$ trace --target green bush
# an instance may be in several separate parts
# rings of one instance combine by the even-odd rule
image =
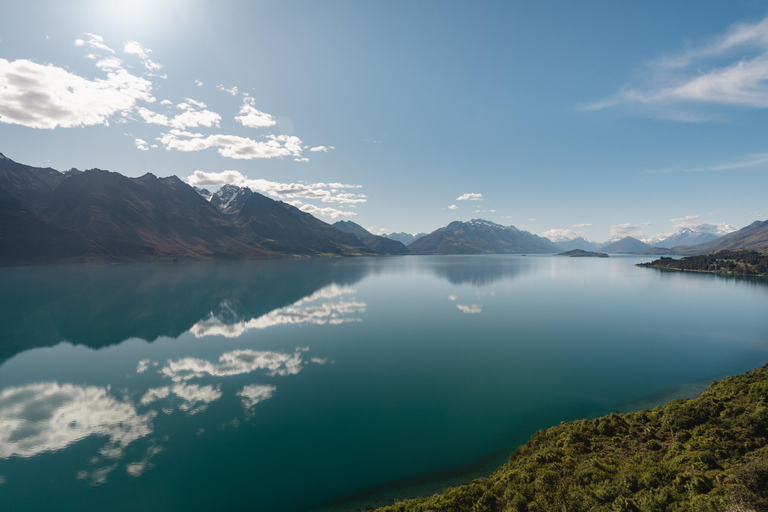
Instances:
[[[768,365],[743,375],[713,383],[700,397],[690,400],[678,400],[652,410],[565,423],[537,433],[511,455],[508,462],[488,478],[448,490],[435,496],[399,502],[382,510],[389,512],[471,512],[628,511],[728,511],[768,511]]]

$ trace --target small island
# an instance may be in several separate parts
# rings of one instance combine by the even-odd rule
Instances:
[[[677,259],[669,257],[664,257],[651,262],[637,264],[638,267],[653,268],[667,270],[702,272],[731,275],[768,276],[768,253],[754,250],[724,250],[703,255],[686,257]]]
[[[603,253],[587,251],[579,249],[572,250],[556,254],[559,256],[580,257],[588,257],[607,258],[610,256],[606,253]]]

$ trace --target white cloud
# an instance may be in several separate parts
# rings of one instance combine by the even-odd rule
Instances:
[[[322,146],[318,146],[310,148],[309,151],[314,152],[328,152],[329,150],[333,150],[336,148],[333,146],[324,146],[320,145]]]
[[[107,438],[107,442],[100,450],[102,455],[112,458],[120,457],[123,449],[136,440],[153,433],[152,419],[156,413],[139,414],[130,402],[119,401],[110,394],[106,388],[46,382],[16,387],[9,387],[0,392],[0,460],[14,457],[29,458],[45,452],[59,451],[74,443],[91,436]]]
[[[303,157],[301,158],[295,158],[294,160],[298,162],[309,162],[309,158]]]
[[[164,387],[152,388],[148,389],[139,401],[139,404],[145,406],[154,402],[160,399],[167,398],[170,394],[171,391],[169,386],[162,386]]]
[[[289,201],[289,204],[296,206],[301,210],[316,216],[325,216],[334,219],[347,216],[356,216],[357,213],[349,211],[345,211],[329,207],[320,207],[310,204],[295,204]]]
[[[467,200],[476,201],[483,201],[482,194],[478,193],[465,193],[455,199],[458,201],[463,201]]]
[[[116,52],[106,45],[102,36],[90,33],[86,33],[87,36],[89,36],[88,40],[79,39],[75,40],[75,46],[83,46],[87,45],[88,47],[100,50],[107,51],[114,54]]]
[[[251,412],[255,405],[265,400],[270,399],[274,394],[277,388],[273,385],[246,385],[241,390],[236,393],[241,399],[244,408],[249,412]]]
[[[149,54],[153,51],[144,47],[136,41],[129,41],[124,44],[123,51],[127,54],[138,56],[143,65],[151,72],[157,71],[161,69],[163,66],[153,61],[149,58]]]
[[[255,106],[255,100],[249,96],[245,96],[239,112],[240,115],[235,117],[238,122],[244,126],[248,127],[257,128],[270,127],[276,125],[276,120],[272,115],[258,110]]]
[[[180,130],[188,128],[201,127],[218,127],[221,119],[219,114],[206,109],[204,103],[188,99],[176,107],[184,111],[174,116],[169,116],[155,112],[143,107],[138,107],[137,112],[145,122],[156,125],[172,127]]]
[[[137,101],[154,102],[151,81],[132,75],[123,69],[109,71],[105,79],[89,80],[52,65],[41,65],[28,60],[9,61],[0,58],[0,122],[21,125],[34,128],[49,129],[60,127],[71,127],[107,124],[113,114],[130,112],[136,105]]]
[[[173,105],[173,102],[169,100],[166,99],[159,102],[162,105],[167,106],[169,107]]]
[[[180,410],[188,412],[190,414],[194,414],[201,412],[207,408],[208,404],[221,398],[222,394],[218,385],[215,389],[212,385],[207,385],[189,384],[183,380],[176,382],[171,389],[174,394],[185,402],[178,406]]]
[[[195,79],[194,82],[197,87],[202,87],[204,85],[202,81],[198,79]]]
[[[458,209],[458,206],[454,205],[451,205],[449,206],[448,207],[449,210],[454,210]]]
[[[636,224],[625,223],[623,224],[615,225],[610,227],[611,235],[615,238],[623,238],[629,236],[636,238],[643,237],[645,234],[641,226]]]
[[[184,383],[192,379],[206,376],[219,377],[238,375],[263,370],[270,376],[285,376],[299,373],[303,367],[302,355],[303,351],[297,350],[292,353],[269,351],[260,351],[249,349],[241,349],[224,353],[219,357],[218,362],[211,362],[206,360],[189,357],[177,360],[169,360],[161,371],[163,375],[178,383]],[[194,397],[201,394],[208,398],[214,397],[216,393],[214,389],[201,391],[202,388],[192,389],[178,389],[182,396]]]
[[[211,312],[208,317],[196,323],[189,331],[196,337],[219,336],[230,338],[236,338],[253,329],[264,329],[280,325],[289,325],[308,324],[319,325],[353,323],[360,321],[358,315],[366,311],[367,305],[347,296],[354,294],[354,289],[333,284],[299,300],[292,305],[277,309],[259,317],[241,321],[227,323]],[[220,308],[227,317],[235,316],[227,304],[222,303]]]
[[[238,89],[235,85],[229,88],[226,87],[222,84],[218,84],[216,87],[217,89],[230,94],[233,96],[237,95],[238,91]]]
[[[555,228],[544,232],[541,235],[555,242],[571,240],[578,237],[582,235],[582,231],[576,231],[569,229],[561,229]]]
[[[254,191],[284,200],[291,199],[314,199],[325,203],[348,204],[353,205],[367,202],[367,195],[346,192],[347,189],[356,189],[362,187],[358,185],[339,183],[283,183],[260,179],[249,179],[237,170],[228,170],[218,173],[212,173],[198,170],[184,180],[192,186],[205,187],[214,187],[226,184],[233,184],[243,187],[247,187]],[[301,203],[293,205],[305,211],[311,210],[312,206]],[[325,209],[322,214],[331,216],[339,210]],[[336,213],[336,217],[343,215],[356,215],[351,212]]]
[[[482,312],[482,306],[475,304],[469,305],[457,304],[456,306],[462,313],[469,314],[478,314]]]
[[[577,224],[573,225],[573,227],[580,228],[588,227],[592,227],[595,225],[591,223],[579,223],[581,224]]]
[[[647,64],[639,75],[643,81],[627,84],[617,93],[602,100],[581,106],[582,110],[593,111],[616,107],[634,109],[649,114],[674,120],[695,122],[711,119],[711,115],[701,111],[701,107],[721,105],[754,108],[768,108],[768,18],[756,23],[742,23],[734,25],[723,34],[704,44],[674,55],[660,58]]]
[[[704,219],[698,215],[691,215],[689,216],[668,219],[670,223],[672,223],[675,228],[685,228],[692,229],[699,232],[706,233],[710,233],[719,236],[735,231],[735,229],[726,223],[713,223]]]
[[[164,145],[167,150],[176,150],[186,152],[198,151],[214,147],[218,148],[218,153],[225,157],[236,159],[260,159],[277,158],[287,156],[301,157],[301,146],[302,142],[298,137],[286,135],[267,135],[265,141],[257,141],[249,138],[232,135],[217,134],[204,137],[200,134],[191,134],[172,129],[169,133],[164,133],[158,140]]]
[[[227,184],[239,184],[245,180],[245,176],[238,171],[234,170],[226,170],[222,172],[211,173],[198,170],[184,179],[189,185],[199,187],[214,186],[212,187],[221,186]]]
[[[100,69],[107,71],[113,71],[122,68],[122,61],[115,57],[108,57],[98,61],[95,65]]]
[[[137,374],[142,373],[147,370],[149,365],[150,361],[149,359],[144,359],[139,361],[137,365],[136,372]]]
[[[149,150],[149,148],[146,141],[142,139],[138,138],[135,139],[135,144],[138,150],[147,151]]]

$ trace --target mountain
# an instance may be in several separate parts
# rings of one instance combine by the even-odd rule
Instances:
[[[95,169],[83,171],[72,169],[64,173],[48,168],[37,168],[20,164],[0,155],[0,264],[31,264],[90,261],[135,261],[191,259],[251,259],[287,256],[364,255],[398,252],[403,254],[405,247],[377,236],[367,245],[353,234],[344,232],[292,206],[236,186],[224,186],[215,195],[203,189],[196,190],[176,177],[158,178],[150,173],[138,178],[130,178],[118,173]]]
[[[655,246],[670,248],[676,246],[688,246],[697,245],[712,242],[720,237],[714,233],[701,231],[689,228],[681,228],[680,230],[668,237],[664,238],[653,244]]]
[[[371,250],[379,254],[409,254],[410,252],[404,244],[398,241],[379,236],[374,235],[356,223],[349,221],[338,221],[332,225],[337,229],[344,232],[353,234]]]
[[[225,184],[215,193],[210,198],[211,204],[215,206],[220,210],[226,213],[238,213],[253,193],[248,187],[241,187],[231,184]]]
[[[6,157],[0,152],[0,189],[6,193],[6,197],[12,197],[25,208],[36,213],[45,208],[53,193],[54,189],[69,176],[51,168],[38,168],[18,163]]]
[[[194,186],[193,189],[205,199],[210,201],[212,199],[213,195],[209,190],[204,188]]]
[[[611,254],[636,254],[653,248],[654,247],[628,235],[627,237],[611,243],[609,243],[599,248],[600,251]]]
[[[506,253],[552,253],[561,252],[557,246],[548,240],[528,232],[519,230],[513,226],[506,227],[483,219],[476,219],[468,222],[454,221],[447,226],[439,229],[428,235],[423,237],[409,245],[410,251],[417,254],[483,254]]]
[[[599,248],[598,244],[588,241],[582,237],[576,237],[578,238],[557,240],[552,242],[562,251],[580,250],[587,251],[594,251]]]
[[[707,243],[691,247],[687,247],[682,251],[686,254],[704,254],[715,251],[738,249],[768,249],[768,220],[766,221],[757,221],[739,230],[723,236],[712,242]]]
[[[274,252],[301,255],[369,255],[376,254],[353,234],[343,232],[303,211],[289,204],[273,200],[261,194],[252,192],[238,213],[232,216],[235,225],[254,236],[258,244]]]
[[[426,233],[422,233],[414,234],[403,232],[396,233],[384,234],[383,233],[383,237],[398,241],[407,246],[417,240],[427,235]]]
[[[115,172],[93,169],[69,177],[55,189],[49,205],[41,212],[42,216],[58,225],[80,233],[117,260],[156,259],[262,258],[275,255],[251,242],[251,238],[235,228],[225,216],[189,186],[176,177],[158,178],[150,173],[138,178],[129,178]]]

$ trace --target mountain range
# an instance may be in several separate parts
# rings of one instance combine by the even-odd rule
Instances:
[[[563,251],[579,250],[588,251],[596,251],[600,246],[599,244],[589,241],[582,237],[576,237],[576,238],[556,240],[552,241]]]
[[[423,237],[427,235],[427,233],[423,233],[413,234],[404,232],[395,233],[383,234],[382,236],[390,239],[398,241],[402,243],[406,246]]]
[[[447,226],[420,238],[408,246],[411,252],[417,254],[479,254],[502,253],[551,253],[562,252],[559,247],[547,239],[518,229],[513,226],[506,227],[483,219],[475,219],[468,222],[454,221]]]
[[[768,249],[768,221],[756,221],[751,224],[741,229],[722,236],[713,241],[695,246],[675,248],[679,254],[692,255],[706,254],[713,251],[739,249],[764,250]]]
[[[602,246],[599,248],[601,252],[612,254],[637,254],[653,248],[654,247],[633,237],[628,236],[616,241],[612,242]]]
[[[224,186],[215,194],[195,190],[177,177],[159,178],[149,173],[136,179],[100,169],[62,173],[52,169],[27,166],[1,156],[0,161],[0,263],[33,263],[202,259],[255,259],[285,256],[335,256],[385,254],[390,241],[378,248],[371,248],[353,234],[338,229],[293,206],[233,185]],[[404,247],[398,243],[395,253],[402,254]]]
[[[224,185],[215,192],[191,186],[175,176],[160,178],[148,173],[135,179],[101,169],[59,171],[20,164],[0,154],[0,264],[33,264],[100,261],[126,262],[131,261],[222,259],[255,259],[285,257],[425,254],[558,253],[575,249],[610,253],[699,254],[726,249],[768,249],[768,221],[760,221],[721,237],[702,229],[686,227],[652,246],[631,236],[599,246],[580,237],[554,242],[526,231],[480,219],[453,222],[428,234],[394,233],[378,237],[352,221],[340,221],[331,225],[289,204],[274,200],[248,188],[230,184]]]
[[[687,228],[683,227],[675,233],[651,244],[658,247],[664,247],[669,248],[679,246],[691,246],[703,244],[716,240],[721,236],[708,231],[704,231],[701,227],[697,228]]]

